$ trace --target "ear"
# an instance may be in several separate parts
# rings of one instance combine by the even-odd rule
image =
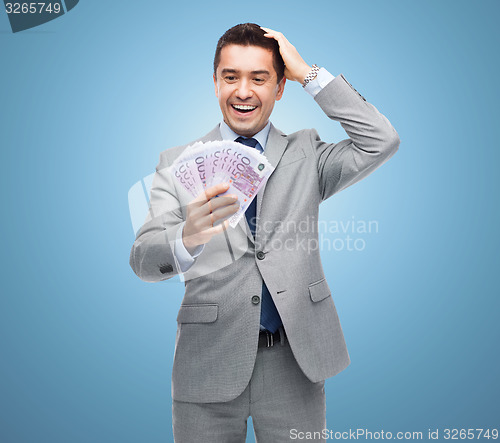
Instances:
[[[214,85],[215,89],[215,94],[218,99],[218,88],[216,76],[217,75],[213,74]]]
[[[283,94],[286,81],[286,77],[284,75],[282,79],[278,84],[278,89],[275,100],[278,101],[281,99]]]

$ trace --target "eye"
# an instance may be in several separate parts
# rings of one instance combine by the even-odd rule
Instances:
[[[229,75],[224,77],[225,81],[229,82],[233,82],[236,81],[236,77],[231,75]]]
[[[262,78],[254,78],[254,81],[259,84],[263,83],[265,80]]]

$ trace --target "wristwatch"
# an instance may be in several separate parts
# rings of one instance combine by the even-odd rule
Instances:
[[[305,78],[303,83],[302,86],[304,87],[311,81],[315,79],[320,69],[316,64],[313,64],[311,70]]]

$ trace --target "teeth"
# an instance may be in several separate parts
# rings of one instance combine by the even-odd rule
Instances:
[[[256,106],[246,105],[233,105],[234,108],[238,110],[240,110],[247,111],[252,110],[256,108]]]

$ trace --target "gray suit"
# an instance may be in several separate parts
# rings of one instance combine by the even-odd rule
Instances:
[[[256,358],[260,319],[260,298],[263,279],[267,285],[282,319],[293,355],[304,374],[313,383],[335,375],[347,367],[350,362],[336,308],[321,264],[319,248],[304,249],[304,245],[318,245],[317,223],[319,203],[366,176],[390,158],[399,147],[399,137],[389,122],[351,86],[340,74],[314,98],[328,117],[341,123],[350,138],[335,144],[322,142],[313,128],[286,135],[271,126],[265,153],[275,170],[257,197],[258,228],[254,240],[244,217],[236,228],[213,237],[191,268],[185,274],[185,295],[179,311],[173,374],[172,392],[174,401],[208,403],[230,401],[242,393],[250,380]],[[186,206],[192,198],[165,170],[186,147],[182,146],[162,151],[152,187],[150,214],[138,234],[130,255],[130,266],[141,279],[152,282],[168,279],[178,273],[173,253],[176,232],[186,215]],[[218,127],[199,140],[204,141],[221,139]]]

